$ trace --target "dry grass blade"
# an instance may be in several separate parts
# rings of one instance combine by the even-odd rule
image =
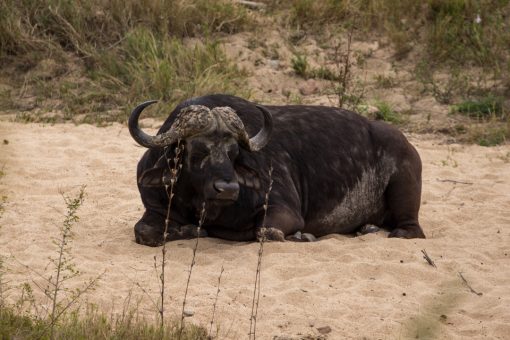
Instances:
[[[172,159],[168,158],[168,148],[165,147],[164,154],[170,174],[170,184],[165,183],[165,189],[169,200],[163,235],[163,244],[161,250],[162,254],[160,280],[160,304],[159,308],[160,322],[161,331],[164,327],[164,307],[165,285],[165,278],[166,256],[167,251],[166,246],[166,241],[167,239],[170,221],[172,200],[174,195],[174,187],[177,181],[182,166],[181,162],[181,158],[183,151],[183,147],[179,141],[175,150],[175,155]],[[156,265],[156,257],[155,259],[155,267]]]
[[[206,215],[205,202],[203,202],[201,211],[200,216],[199,224],[197,230],[197,235],[195,244],[193,250],[192,260],[191,262],[187,280],[183,302],[181,314],[181,321],[180,325],[179,338],[181,338],[182,333],[184,326],[185,308],[188,291],[192,273],[193,268],[195,264],[196,253],[198,248],[199,241],[201,229],[205,220]]]
[[[252,306],[250,320],[250,329],[248,334],[250,339],[256,339],[256,327],[258,310],[260,298],[260,279],[263,251],[265,239],[265,223],[269,201],[269,196],[272,189],[273,181],[272,176],[273,168],[271,163],[268,173],[269,177],[269,183],[268,190],[266,191],[263,209],[264,209],[264,215],[262,224],[261,229],[261,237],[259,241],[260,246],[259,246],[257,266],[252,301]]]
[[[218,279],[218,285],[215,300],[213,306],[213,308],[212,315],[210,323],[209,335],[212,339],[212,328],[214,320],[216,308],[217,306],[218,297],[220,292],[221,278],[224,271],[224,269],[223,265],[222,265]]]

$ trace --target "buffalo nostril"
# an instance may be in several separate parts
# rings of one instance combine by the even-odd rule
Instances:
[[[217,198],[222,199],[236,199],[239,191],[239,184],[236,182],[229,182],[222,180],[218,180],[213,183],[214,188],[218,193]]]
[[[229,182],[222,180],[218,180],[214,182],[214,186],[215,190],[221,193],[221,192],[228,191],[235,191],[239,190],[239,184],[236,182]]]

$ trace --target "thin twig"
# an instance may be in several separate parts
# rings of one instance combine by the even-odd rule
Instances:
[[[430,265],[436,268],[437,268],[433,260],[430,258],[425,249],[422,249],[421,252],[423,253],[423,257],[428,263]]]
[[[482,296],[483,294],[483,293],[475,291],[470,285],[467,281],[462,274],[462,272],[458,272],[459,275],[462,280],[465,284],[470,290],[473,293],[479,296]]]
[[[61,308],[56,315],[53,320],[50,320],[50,324],[43,328],[41,335],[40,339],[50,329],[50,336],[53,336],[54,327],[59,318],[78,300],[81,296],[96,285],[98,280],[103,276],[106,271],[97,276],[93,279],[89,281],[85,288],[79,290],[75,296],[69,300],[65,307]],[[61,300],[59,304],[62,302]]]
[[[178,179],[179,173],[182,168],[181,160],[182,148],[179,140],[177,146],[175,149],[175,155],[173,159],[173,167],[171,161],[168,157],[167,152],[167,148],[164,149],[164,154],[170,174],[170,186],[168,183],[164,183],[166,192],[169,200],[163,235],[162,257],[160,279],[160,302],[161,302],[159,310],[160,318],[160,326],[163,335],[164,321],[164,306],[165,284],[165,278],[166,256],[167,251],[166,246],[166,242],[170,222],[172,201],[174,194],[174,187]],[[156,266],[156,256],[155,259],[155,268]]]
[[[153,304],[157,311],[158,310],[159,312],[159,306],[158,304],[147,291],[144,287],[141,286],[138,282],[134,282],[132,281],[149,299]]]
[[[197,252],[200,236],[201,229],[205,220],[206,215],[205,202],[203,202],[201,211],[200,216],[199,224],[198,224],[196,241],[193,250],[192,259],[188,275],[182,307],[181,316],[181,320],[179,334],[179,340],[181,337],[184,325],[184,314],[187,296],[193,268],[195,264],[196,252]]]
[[[130,278],[129,275],[124,274],[123,276],[128,280],[134,285],[138,287],[147,297],[154,306],[156,311],[159,311],[159,307],[158,304],[148,292],[148,291],[137,282]],[[132,268],[131,266],[130,268]]]
[[[89,282],[83,289],[80,289],[78,293],[71,299],[69,301],[64,307],[60,310],[55,319],[55,322],[59,319],[62,314],[64,314],[66,310],[70,308],[81,296],[89,290],[93,288],[106,272],[107,271],[103,271],[103,273],[102,273],[91,280]]]
[[[213,305],[212,318],[211,316],[210,326],[209,335],[212,339],[212,328],[214,320],[215,314],[218,298],[220,292],[221,278],[224,271],[224,269],[223,265],[222,265],[218,279],[218,283],[216,295],[215,300]]]
[[[61,238],[58,244],[58,260],[52,260],[55,266],[56,276],[54,283],[53,281],[54,288],[51,295],[51,311],[50,318],[51,322],[50,327],[50,339],[54,339],[54,327],[57,320],[60,316],[70,305],[63,309],[57,314],[57,308],[60,307],[60,301],[58,301],[58,294],[62,289],[62,280],[61,276],[63,275],[65,270],[71,270],[71,276],[75,275],[68,263],[66,256],[66,247],[69,241],[72,225],[80,219],[76,214],[78,209],[82,205],[85,194],[85,188],[82,187],[77,197],[73,199],[62,194],[67,207],[67,213],[65,217],[61,231]],[[78,293],[76,299],[82,294]],[[71,301],[74,302],[75,298]]]
[[[471,182],[467,182],[454,180],[448,179],[441,179],[437,178],[437,181],[442,182],[449,182],[453,183],[458,184],[473,185],[475,183]]]
[[[264,212],[261,229],[261,236],[259,242],[259,246],[257,266],[252,301],[252,307],[251,311],[250,324],[249,339],[256,339],[256,327],[258,310],[260,298],[260,279],[263,250],[265,240],[266,236],[265,231],[266,227],[265,224],[269,202],[269,195],[271,191],[273,183],[272,173],[273,169],[272,164],[271,164],[268,172],[269,176],[269,184],[268,189],[265,195],[265,199],[263,208]]]

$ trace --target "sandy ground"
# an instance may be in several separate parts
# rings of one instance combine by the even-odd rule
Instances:
[[[510,146],[487,148],[475,146],[445,144],[435,137],[414,135],[409,138],[421,153],[424,167],[421,223],[428,237],[424,240],[386,239],[386,232],[358,237],[332,235],[310,244],[284,242],[265,244],[261,278],[262,289],[256,335],[262,339],[319,336],[318,328],[329,326],[332,331],[323,336],[332,339],[352,338],[387,339],[415,337],[508,339],[510,330]],[[85,125],[63,125],[49,126],[0,122],[0,141],[8,140],[0,145],[0,165],[6,175],[0,179],[0,193],[6,196],[5,210],[0,220],[0,255],[8,256],[9,278],[12,286],[38,279],[35,274],[23,268],[19,262],[43,272],[55,248],[52,243],[66,210],[60,192],[75,194],[81,185],[86,185],[87,200],[79,211],[81,219],[75,228],[71,251],[82,274],[81,278],[68,283],[72,286],[105,271],[97,289],[87,295],[87,300],[100,305],[106,312],[119,311],[130,292],[141,300],[140,310],[151,318],[155,312],[150,300],[136,285],[142,285],[153,299],[157,299],[158,283],[153,267],[154,255],[160,256],[160,249],[135,244],[132,227],[144,211],[135,184],[135,166],[144,150],[134,144],[124,126],[118,125],[102,128]],[[224,267],[215,321],[221,338],[238,339],[247,337],[258,248],[258,243],[237,243],[208,238],[200,240],[187,303],[195,315],[186,320],[205,325],[210,323],[220,269]],[[173,315],[179,315],[194,243],[190,240],[169,243],[167,307]],[[426,250],[438,267],[431,267],[422,257],[421,249]],[[463,275],[476,294],[460,279],[459,272]]]

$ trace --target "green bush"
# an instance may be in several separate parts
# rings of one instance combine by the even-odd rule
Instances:
[[[380,101],[375,104],[375,105],[378,109],[378,110],[375,114],[375,119],[377,120],[381,120],[395,124],[400,124],[404,121],[402,116],[397,112],[393,110],[389,104],[385,102]]]
[[[480,118],[501,117],[503,114],[502,98],[491,96],[473,100],[467,100],[459,104],[452,107],[452,112],[460,113],[469,117],[476,118]]]

